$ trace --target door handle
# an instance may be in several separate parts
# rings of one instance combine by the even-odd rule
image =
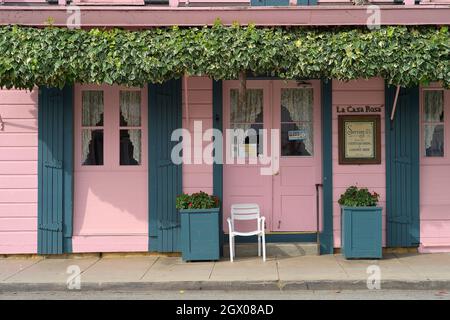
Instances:
[[[274,175],[274,176],[278,176],[280,172],[278,170]]]

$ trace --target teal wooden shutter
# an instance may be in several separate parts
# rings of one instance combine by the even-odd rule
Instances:
[[[332,110],[333,106],[332,101],[332,79],[322,79],[321,84],[322,132],[322,165],[323,179],[322,206],[323,210],[322,231],[319,235],[320,239],[320,254],[333,254],[334,250],[333,229],[333,172],[332,141]]]
[[[38,254],[58,254],[71,252],[73,192],[73,87],[66,87],[62,89],[40,87],[39,91],[38,106]]]
[[[387,239],[387,247],[410,247],[419,245],[419,168],[419,87],[407,88],[401,88],[398,98],[394,120],[390,120],[396,89],[395,87],[386,87],[386,189]]]
[[[223,164],[214,162],[213,165],[213,194],[219,198],[221,202],[219,226],[220,230],[220,256],[223,256],[223,244],[224,240],[223,221]],[[223,133],[223,91],[222,80],[213,81],[213,128],[219,130]]]
[[[254,6],[288,6],[289,4],[289,0],[251,0],[251,5]]]
[[[149,95],[149,140],[149,197],[149,251],[172,252],[180,251],[180,245],[179,241],[180,231],[179,215],[176,209],[176,196],[182,192],[182,165],[175,165],[171,160],[171,149],[178,143],[170,141],[173,130],[182,127],[181,86],[181,80],[169,80],[162,84],[150,84],[148,89]]]

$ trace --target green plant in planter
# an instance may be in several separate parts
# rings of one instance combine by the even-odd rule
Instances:
[[[178,210],[195,209],[207,209],[218,208],[220,203],[219,198],[213,195],[209,195],[201,190],[200,192],[191,194],[191,195],[184,193],[176,197],[176,207]]]
[[[356,186],[351,186],[346,189],[345,193],[343,193],[338,201],[339,204],[343,206],[356,207],[367,207],[376,206],[379,200],[379,194],[375,192],[369,192],[367,188],[359,188]]]
[[[220,259],[220,223],[221,219],[220,212],[220,201],[216,196],[210,195],[201,191],[200,192],[191,194],[182,194],[177,196],[176,201],[176,207],[180,213],[181,235],[180,233],[181,248],[183,260],[188,261],[211,260],[216,260]]]
[[[379,194],[369,192],[367,188],[359,188],[355,186],[350,186],[341,196],[338,202],[341,206],[341,249],[344,257],[348,259],[353,258],[382,258],[382,207],[377,206],[379,199]]]

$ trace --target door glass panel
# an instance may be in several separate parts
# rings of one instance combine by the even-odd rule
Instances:
[[[120,131],[120,165],[139,165],[141,162],[141,129],[131,129],[127,130],[122,128]]]
[[[103,91],[82,91],[82,126],[103,126],[104,103],[103,98]]]
[[[120,165],[140,165],[141,163],[141,107],[141,91],[120,91]]]
[[[285,88],[281,90],[281,156],[313,156],[313,88]]]
[[[442,122],[444,118],[443,97],[444,90],[425,90],[424,93],[424,122]]]
[[[261,129],[263,129],[263,89],[247,89],[247,103],[245,108],[239,105],[239,91],[236,89],[232,89],[230,93],[231,108],[230,121],[230,128],[235,130],[235,135],[231,142],[232,146],[233,156],[241,158],[246,157],[255,157],[259,154],[263,154],[263,137]]]
[[[141,91],[120,91],[120,126],[141,126]]]
[[[444,125],[440,124],[424,124],[425,155],[428,157],[442,157],[444,154]]]
[[[103,165],[103,129],[82,129],[82,165]]]
[[[103,91],[82,91],[82,128],[81,132],[82,138],[81,140],[82,144],[82,160],[81,158],[82,165],[103,165],[103,146],[104,134],[103,130],[104,114],[104,108]]]
[[[281,156],[312,156],[312,129],[311,124],[307,123],[281,123]],[[309,138],[305,137],[309,134]]]

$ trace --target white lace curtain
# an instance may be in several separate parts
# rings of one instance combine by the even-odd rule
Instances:
[[[313,98],[313,88],[296,88],[294,89],[282,89],[281,96],[281,103],[282,107],[286,108],[289,113],[290,120],[285,118],[286,117],[282,117],[282,122],[303,122],[305,121],[312,122]]]
[[[141,91],[120,91],[120,112],[125,122],[122,126],[137,127],[141,126]],[[133,158],[141,164],[141,130],[132,130],[128,130],[131,141],[133,145]]]
[[[83,129],[82,132],[82,158],[81,163],[84,164],[88,156],[89,152],[89,146],[90,142],[92,139],[92,130],[88,129]]]
[[[435,152],[438,150],[443,150],[444,138],[443,133],[444,129],[442,124],[440,124],[444,121],[443,98],[443,90],[431,90],[424,92],[424,113],[423,118],[426,123],[424,127],[424,135],[425,151],[430,148]]]
[[[126,124],[120,126],[131,126],[135,127],[141,125],[141,95],[140,91],[120,91],[120,108],[121,116],[123,117]]]
[[[104,109],[103,91],[82,91],[82,126],[103,126],[102,120]]]
[[[231,90],[231,123],[263,123],[263,89],[247,89],[247,105],[245,109],[242,109],[238,102],[239,100],[239,92],[237,89]]]
[[[313,124],[313,88],[295,88],[293,89],[282,89],[281,96],[281,121],[286,123],[296,123],[298,129],[305,132],[306,137],[303,141],[306,149],[311,155],[313,151],[313,130],[312,132]]]

